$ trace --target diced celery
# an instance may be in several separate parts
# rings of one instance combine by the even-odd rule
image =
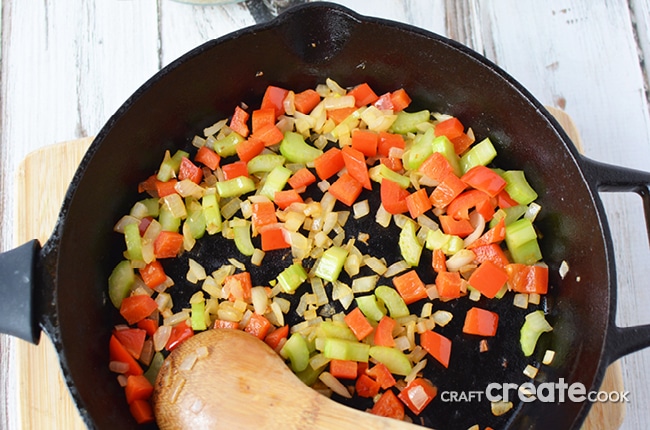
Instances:
[[[401,254],[404,260],[411,266],[417,266],[419,263],[423,247],[423,246],[419,241],[416,234],[417,229],[417,225],[414,220],[407,219],[400,232],[398,243],[399,245]]]
[[[367,295],[361,296],[355,298],[357,305],[365,317],[376,322],[380,321],[382,317],[386,315],[386,310],[384,306],[380,306],[375,295]]]
[[[508,247],[513,261],[516,263],[531,265],[542,259],[542,255],[537,238],[524,243],[517,247]]]
[[[282,155],[290,162],[295,163],[307,164],[323,154],[322,150],[318,149],[313,146],[306,143],[302,135],[294,132],[289,131],[285,133],[279,149]]]
[[[449,235],[449,240],[443,248],[443,252],[447,255],[453,255],[464,249],[464,243],[463,239],[458,236],[454,235]]]
[[[378,286],[375,290],[375,295],[388,309],[389,314],[393,318],[401,318],[409,315],[410,311],[402,298],[396,290],[387,286]]]
[[[331,133],[334,138],[337,139],[343,134],[348,134],[352,129],[357,127],[358,121],[360,119],[362,110],[366,108],[361,108],[354,111],[340,123],[334,127]]]
[[[254,181],[251,178],[243,176],[239,176],[239,177],[216,183],[217,193],[223,198],[235,197],[254,191],[256,188]]]
[[[442,154],[447,160],[450,164],[454,172],[458,177],[462,176],[463,172],[461,168],[460,159],[458,155],[456,154],[454,145],[446,136],[442,135],[435,138],[432,143],[432,148],[433,152],[437,152]]]
[[[396,172],[392,170],[383,163],[369,169],[369,175],[372,180],[376,182],[381,183],[382,179],[385,178],[389,180],[397,183],[400,187],[405,189],[410,186],[410,179],[407,177]]]
[[[131,260],[143,260],[142,249],[142,242],[138,224],[132,223],[128,224],[124,227],[124,232],[128,255]]]
[[[211,235],[221,231],[222,229],[222,218],[216,194],[208,194],[203,196],[202,200],[203,214],[205,222],[205,230]]]
[[[307,273],[300,263],[295,263],[285,269],[278,275],[277,279],[281,286],[284,292],[291,293],[295,291],[308,277]]]
[[[490,139],[486,137],[486,138],[469,149],[461,158],[460,162],[463,173],[464,173],[476,166],[481,165],[485,166],[491,162],[496,157],[497,153]]]
[[[214,150],[222,157],[227,157],[235,155],[237,152],[236,148],[239,143],[245,140],[242,136],[235,132],[231,132],[231,133],[221,139],[214,141]]]
[[[305,338],[299,333],[293,333],[284,344],[281,350],[280,354],[290,360],[290,367],[296,373],[304,371],[309,366],[309,349]]]
[[[203,209],[199,204],[198,208],[192,210],[188,210],[188,215],[185,221],[189,228],[191,234],[194,239],[200,239],[204,234],[206,230],[206,223],[203,211]]]
[[[404,167],[408,170],[416,170],[433,152],[433,142],[435,137],[434,128],[430,128],[423,134],[419,134],[414,143],[403,155],[402,159]]]
[[[177,150],[172,157],[168,151],[165,152],[165,156],[161,164],[157,175],[157,179],[163,182],[168,182],[171,178],[175,177],[179,170],[181,162],[183,157],[189,157],[189,154],[186,152],[181,150]]]
[[[324,342],[323,353],[326,357],[331,359],[348,360],[360,362],[368,362],[370,346],[368,344],[360,343],[356,341],[351,341],[333,338],[326,338]]]
[[[259,194],[266,196],[270,199],[274,200],[276,192],[282,190],[285,186],[292,173],[289,169],[283,166],[276,166],[271,170],[267,176],[265,181],[259,192]]]
[[[537,239],[537,234],[531,221],[527,219],[523,218],[512,223],[505,228],[505,238],[507,246],[511,250],[520,246],[527,242]]]
[[[234,241],[237,248],[242,254],[248,256],[252,256],[255,249],[252,243],[251,238],[251,222],[243,219],[236,218],[231,221],[231,226],[233,230],[234,237]]]
[[[525,321],[520,331],[520,345],[525,356],[530,356],[533,354],[537,341],[542,333],[552,331],[552,327],[546,320],[544,314],[540,309],[525,316]]]
[[[135,276],[133,268],[128,260],[124,260],[116,265],[108,279],[108,286],[109,298],[114,306],[119,309],[123,299],[129,295],[131,287],[135,280]]]
[[[311,368],[313,366],[309,365],[301,372],[296,373],[296,375],[304,384],[308,386],[312,386],[318,379],[319,375],[322,373],[325,368],[325,365],[317,369]]]
[[[520,218],[525,214],[527,210],[527,206],[523,205],[518,205],[505,208],[499,210],[503,211],[503,216],[499,215],[499,211],[498,211],[490,222],[490,228],[493,228],[499,222],[501,218],[505,217],[505,225],[509,225],[516,221]]]
[[[199,331],[207,329],[205,318],[205,302],[202,300],[198,302],[191,304],[191,325],[193,330],[199,330]]]
[[[163,231],[178,232],[181,223],[181,219],[174,216],[170,210],[167,205],[162,205],[160,208],[158,220],[161,225]]]
[[[270,154],[261,154],[256,156],[247,162],[247,169],[250,174],[254,174],[266,172],[270,172],[272,170],[277,166],[283,166],[286,160],[282,155],[269,153]]]
[[[143,204],[146,208],[147,216],[156,217],[158,216],[159,212],[159,199],[157,198],[147,198],[149,199],[144,199],[139,201],[139,203]]]
[[[505,189],[511,198],[521,205],[527,205],[537,199],[538,195],[526,180],[524,172],[520,170],[511,170],[503,173],[502,176],[507,184]]]
[[[419,124],[429,121],[430,117],[430,112],[426,110],[410,113],[401,110],[397,115],[397,117],[391,126],[389,131],[399,134],[405,134],[411,132],[417,132]]]
[[[332,246],[323,253],[317,263],[315,271],[315,275],[322,279],[332,282],[336,281],[343,267],[348,254],[347,250],[341,247],[336,246]]]
[[[318,325],[317,332],[317,337],[330,338],[334,338],[347,340],[355,342],[358,341],[356,337],[349,327],[344,322],[330,321],[323,321]]]
[[[155,381],[161,367],[164,362],[164,355],[160,352],[155,352],[153,356],[152,360],[147,370],[144,374],[145,378],[153,385],[155,385]]]
[[[425,245],[430,250],[440,249],[447,255],[451,255],[455,254],[465,247],[463,239],[458,236],[443,233],[439,228],[438,230],[428,230]]]
[[[391,373],[402,376],[406,376],[411,372],[412,368],[411,364],[407,356],[401,351],[395,348],[382,346],[372,346],[369,351],[369,355],[376,360],[386,366]]]

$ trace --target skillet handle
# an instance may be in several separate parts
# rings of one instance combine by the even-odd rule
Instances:
[[[40,244],[37,240],[33,240],[0,255],[0,317],[0,333],[6,334],[20,338],[37,345],[40,337],[40,330],[36,316],[36,307],[34,301],[34,290],[37,279],[37,267],[39,252],[41,248]]]
[[[599,162],[583,157],[583,170],[588,176],[599,191],[612,192],[633,192],[642,197],[648,239],[650,243],[650,172],[648,172],[615,166]],[[650,346],[650,324],[630,327],[620,327],[611,322],[608,328],[607,339],[604,354],[607,361],[611,363],[623,356]]]

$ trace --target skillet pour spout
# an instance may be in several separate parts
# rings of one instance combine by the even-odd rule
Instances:
[[[366,81],[378,94],[404,87],[412,98],[412,109],[426,108],[456,116],[478,136],[489,137],[497,148],[499,167],[522,170],[540,196],[541,211],[536,221],[543,236],[539,243],[549,269],[549,292],[542,306],[554,331],[543,336],[533,358],[524,358],[519,347],[519,331],[526,312],[504,303],[483,301],[479,304],[500,314],[500,337],[479,357],[471,341],[461,335],[462,318],[455,318],[447,328],[455,344],[451,363],[460,363],[444,372],[430,365],[423,373],[442,390],[467,391],[484,390],[490,382],[526,383],[522,369],[531,362],[539,364],[546,348],[557,352],[553,365],[540,367],[539,381],[580,382],[589,390],[599,388],[607,365],[619,357],[650,345],[650,326],[620,328],[616,326],[616,268],[611,237],[599,191],[632,191],[641,195],[650,236],[650,174],[595,162],[580,155],[556,121],[526,89],[493,63],[457,42],[409,25],[363,16],[339,5],[317,2],[296,6],[267,23],[247,28],[201,45],[170,64],[141,86],[106,123],[85,155],[68,190],[54,234],[40,251],[37,241],[0,255],[0,331],[36,343],[42,328],[55,343],[67,385],[89,429],[138,428],[132,419],[122,391],[108,367],[108,346],[112,327],[121,320],[107,296],[107,278],[121,257],[124,240],[112,231],[115,223],[138,198],[137,184],[157,169],[165,149],[191,149],[191,138],[219,119],[228,117],[241,102],[253,107],[269,84],[301,91],[332,78],[346,88]],[[498,428],[579,428],[589,409],[589,403],[519,403],[505,416],[493,417],[489,403],[452,404],[439,401],[421,414],[422,424],[434,428],[467,428],[479,422]],[[227,244],[216,242],[204,246],[213,250],[214,264],[227,257]],[[462,300],[439,305],[461,315],[470,306]],[[183,279],[188,256],[168,275]],[[558,269],[564,261],[570,264],[569,274],[561,279]],[[384,246],[380,252],[396,252]]]

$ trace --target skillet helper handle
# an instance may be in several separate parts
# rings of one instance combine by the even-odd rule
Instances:
[[[642,198],[648,240],[650,244],[650,172],[648,172],[615,166],[583,158],[586,167],[585,172],[589,175],[599,191],[610,192],[634,192]],[[650,346],[650,324],[630,327],[619,327],[612,323],[608,329],[605,356],[609,363],[613,362],[623,356]]]
[[[41,248],[40,244],[37,240],[33,240],[0,255],[0,309],[0,333],[11,335],[35,344],[39,342],[40,330],[37,322],[34,290],[37,279],[37,267],[39,252]]]

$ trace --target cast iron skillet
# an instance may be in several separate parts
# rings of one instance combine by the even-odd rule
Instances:
[[[477,354],[477,339],[459,335],[467,300],[446,304],[458,317],[440,332],[455,339],[449,371],[431,363],[425,374],[442,390],[483,391],[489,382],[526,382],[521,372],[527,363],[538,363],[546,347],[558,352],[552,366],[543,366],[536,381],[582,382],[588,389],[598,389],[607,365],[621,356],[650,345],[650,326],[623,328],[615,326],[616,277],[612,243],[598,191],[633,191],[643,197],[646,221],[650,220],[650,174],[601,164],[581,156],[553,118],[525,89],[492,63],[458,43],[407,25],[361,16],[342,7],[325,3],[313,3],[294,8],[270,23],[248,28],[200,46],[166,67],[147,82],[110,118],[84,157],[67,193],[54,234],[41,248],[35,241],[0,256],[3,298],[0,311],[4,332],[37,343],[41,329],[47,333],[57,347],[66,381],[84,419],[90,428],[134,428],[122,392],[108,368],[108,343],[111,327],[119,319],[106,294],[106,281],[125,245],[111,227],[138,197],[136,185],[158,167],[163,150],[187,146],[192,137],[214,121],[228,116],[242,100],[254,107],[268,84],[299,90],[312,87],[330,77],[346,87],[367,81],[379,94],[404,86],[413,98],[412,108],[429,108],[457,116],[481,137],[489,136],[498,147],[500,167],[523,169],[539,195],[543,210],[539,217],[542,250],[550,269],[551,291],[542,306],[555,330],[543,337],[534,357],[526,361],[519,351],[518,332],[526,312],[515,310],[503,301],[480,301],[480,306],[500,312],[499,337],[490,343],[490,352]],[[577,428],[588,412],[589,403],[516,402],[515,409],[501,418],[492,417],[488,402],[444,403],[438,398],[423,415],[423,423],[429,427],[465,429],[474,424],[505,428]],[[201,243],[192,255],[217,266],[231,246],[212,238]],[[382,231],[371,230],[373,252],[394,259],[394,251],[382,244]],[[176,279],[183,279],[183,258],[168,267]],[[571,270],[563,281],[558,274],[560,262],[567,261]],[[266,267],[282,264],[283,254],[271,256]],[[264,268],[253,276],[272,277]]]

